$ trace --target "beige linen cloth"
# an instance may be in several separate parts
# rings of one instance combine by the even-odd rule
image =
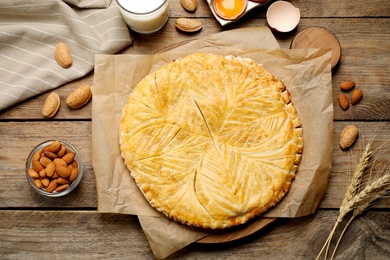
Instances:
[[[112,54],[117,52],[132,43],[130,33],[121,15],[115,0],[1,0],[0,5],[0,111],[17,103],[72,81],[85,75],[93,69],[95,54]],[[59,41],[67,44],[72,52],[73,62],[71,67],[64,69],[57,64],[54,55],[54,48]]]

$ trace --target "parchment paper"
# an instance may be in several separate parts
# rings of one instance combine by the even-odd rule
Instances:
[[[120,154],[118,130],[122,109],[127,102],[130,93],[142,78],[167,63],[196,52],[203,52],[224,55],[234,55],[251,58],[261,64],[277,78],[282,79],[291,94],[291,98],[303,125],[304,151],[297,175],[288,193],[278,205],[263,216],[270,217],[298,217],[314,213],[325,191],[331,167],[333,140],[333,113],[331,79],[330,50],[303,49],[299,50],[281,50],[268,27],[255,27],[229,31],[218,34],[155,55],[96,55],[93,91],[92,132],[93,144],[93,166],[96,178],[98,202],[98,211],[102,213],[120,213],[137,215],[155,256],[160,259],[166,257],[189,244],[209,234],[209,230],[188,227],[171,220],[151,207],[138,188],[127,169]]]

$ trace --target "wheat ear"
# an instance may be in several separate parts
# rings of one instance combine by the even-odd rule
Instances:
[[[371,143],[368,143],[360,158],[359,162],[355,169],[354,173],[352,177],[352,180],[348,188],[345,196],[341,206],[338,218],[333,227],[326,241],[321,250],[317,256],[316,260],[318,260],[322,253],[326,247],[325,255],[324,259],[326,259],[328,254],[330,244],[333,237],[334,233],[337,228],[338,224],[341,223],[345,216],[349,211],[346,211],[345,205],[350,201],[357,192],[360,186],[361,181],[363,173],[366,168],[368,164],[369,159],[372,153],[371,147]]]
[[[356,209],[356,215],[357,213],[361,214],[366,208],[372,204],[372,202],[382,197],[385,193],[389,191],[390,187],[390,172],[388,172],[373,182],[355,196],[353,199],[346,203],[345,207],[345,211],[349,212]],[[362,202],[363,204],[358,205]]]
[[[364,212],[368,208],[377,200],[386,194],[390,189],[390,171],[386,171],[385,174],[369,185],[368,185],[351,200],[347,207],[353,209],[353,213],[350,219],[344,228],[339,238],[332,254],[331,259],[333,259],[335,255],[337,249],[343,235],[349,225],[356,217]]]
[[[349,212],[351,210],[346,206],[350,201],[354,199],[355,195],[358,193],[359,189],[361,186],[361,182],[363,174],[368,164],[371,154],[372,154],[371,143],[368,143],[366,146],[365,150],[364,150],[360,159],[356,167],[350,184],[348,188],[343,201],[340,207],[340,212],[338,220],[340,223]]]

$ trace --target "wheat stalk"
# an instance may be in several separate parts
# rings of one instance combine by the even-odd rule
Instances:
[[[351,183],[348,188],[340,209],[338,218],[333,227],[326,241],[321,250],[317,256],[316,260],[318,260],[322,253],[326,248],[324,260],[326,259],[328,254],[330,244],[333,237],[334,233],[339,225],[350,210],[346,206],[354,197],[359,189],[363,174],[368,164],[370,157],[372,153],[371,147],[371,143],[368,143],[362,154],[353,174]]]
[[[332,254],[331,259],[333,259],[337,250],[339,244],[346,230],[349,225],[356,217],[364,212],[368,208],[376,201],[382,197],[388,192],[390,191],[390,170],[386,170],[384,175],[379,178],[375,181],[368,185],[351,200],[345,205],[350,212],[353,208],[353,213],[350,219],[344,228],[339,238]]]
[[[348,188],[343,201],[340,207],[340,213],[338,219],[339,222],[341,222],[347,214],[352,210],[348,208],[348,206],[351,201],[355,199],[356,194],[357,194],[359,189],[361,186],[361,182],[363,175],[364,172],[367,167],[370,157],[372,154],[371,143],[368,143],[356,167],[350,184]]]

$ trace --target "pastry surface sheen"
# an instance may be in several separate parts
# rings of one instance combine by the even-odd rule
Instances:
[[[300,120],[283,83],[254,61],[237,57],[198,53],[171,62],[147,76],[136,86],[123,110],[120,125],[120,147],[125,163],[143,194],[152,206],[174,220],[199,227],[217,229],[235,226],[246,222],[255,216],[260,215],[281,200],[289,188],[300,163],[303,146],[302,131]]]

